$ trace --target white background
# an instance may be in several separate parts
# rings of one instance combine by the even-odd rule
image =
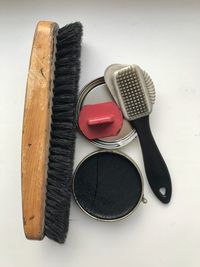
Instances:
[[[26,266],[33,267],[53,267],[57,266],[78,267],[102,266],[107,267],[144,267],[178,267],[200,267],[200,103],[200,1],[157,1],[113,1],[66,0],[58,1],[0,0],[0,213],[0,267]],[[147,205],[141,204],[137,211],[127,219],[116,223],[104,223],[95,221],[80,211],[73,201],[71,209],[69,234],[65,245],[60,245],[47,239],[40,242],[26,240],[23,234],[21,204],[21,185],[20,162],[21,138],[24,99],[27,73],[34,30],[37,20],[55,20],[61,27],[67,23],[78,20],[82,22],[84,26],[80,88],[91,80],[102,75],[106,67],[113,63],[137,63],[150,74],[156,86],[157,97],[151,117],[151,124],[153,133],[169,167],[173,183],[173,196],[170,204],[165,206],[158,202],[150,190],[145,175],[145,197],[149,200]],[[76,151],[75,164],[91,151],[97,149],[78,136],[78,147]],[[122,150],[136,160],[144,175],[142,159],[137,140]]]

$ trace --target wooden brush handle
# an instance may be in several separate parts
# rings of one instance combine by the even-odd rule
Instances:
[[[55,37],[58,27],[57,23],[42,21],[37,25],[34,37],[28,75],[25,104],[24,115],[22,141],[22,195],[23,217],[25,235],[29,239],[42,239],[44,234],[44,223],[45,201],[48,155],[50,131],[51,106],[52,92],[52,80],[54,53]]]

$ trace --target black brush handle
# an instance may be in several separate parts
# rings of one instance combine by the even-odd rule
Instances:
[[[143,155],[144,164],[147,178],[152,190],[159,200],[164,203],[169,203],[170,199],[171,199],[172,189],[171,181],[169,172],[165,162],[156,144],[151,132],[149,121],[149,115],[141,118],[131,121],[131,125],[136,129],[140,142],[141,147]]]

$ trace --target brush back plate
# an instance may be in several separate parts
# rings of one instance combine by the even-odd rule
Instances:
[[[26,94],[24,112],[22,143],[22,165],[21,169],[22,173],[22,195],[23,217],[25,235],[29,239],[43,239],[44,223],[45,197],[48,156],[50,129],[51,108],[52,90],[52,72],[53,74],[52,63],[54,56],[54,44],[55,36],[58,26],[55,22],[40,21],[36,28],[33,42],[26,89]]]

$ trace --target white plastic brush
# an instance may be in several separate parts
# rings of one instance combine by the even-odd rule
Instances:
[[[152,110],[152,106],[155,100],[155,89],[152,81],[148,74],[144,71],[137,65],[128,65],[130,66],[123,67],[113,72],[112,77],[113,84],[119,104],[120,104],[123,114],[126,119],[130,121],[131,125],[135,128],[139,137],[142,150],[146,174],[150,185],[154,193],[158,198],[158,199],[164,203],[168,203],[171,197],[172,189],[170,176],[167,167],[151,133],[149,122],[149,115]],[[109,69],[107,67],[107,72]]]

